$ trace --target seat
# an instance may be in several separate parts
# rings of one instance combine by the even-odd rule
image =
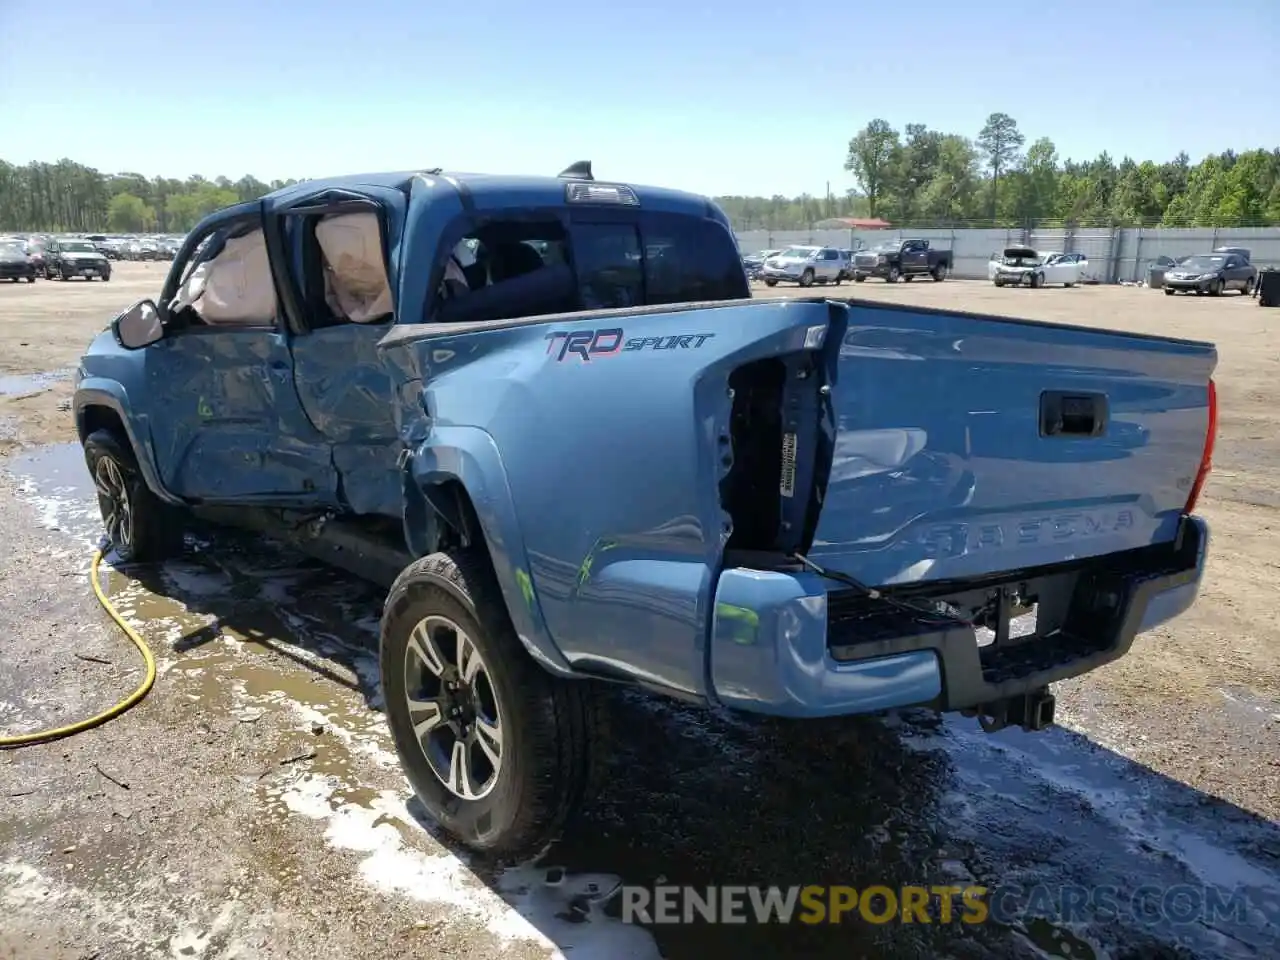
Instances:
[[[380,225],[377,215],[371,211],[327,216],[316,225],[315,234],[320,249],[326,276],[326,302],[336,315],[356,323],[368,323],[383,319],[393,312],[393,301],[385,264]]]
[[[491,274],[494,283],[498,283],[524,275],[545,266],[545,262],[541,254],[526,242],[510,242],[497,247],[492,257]]]

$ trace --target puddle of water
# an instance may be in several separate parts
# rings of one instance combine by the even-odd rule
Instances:
[[[101,521],[93,485],[86,466],[82,449],[78,443],[71,442],[40,446],[12,456],[5,463],[5,469],[18,480],[20,495],[39,510],[39,524],[46,529],[65,532],[88,545],[96,545],[101,537]]]
[[[32,374],[14,375],[8,374],[0,376],[0,396],[20,396],[38,393],[50,388],[55,384],[70,379],[73,373],[70,369],[49,371]]]

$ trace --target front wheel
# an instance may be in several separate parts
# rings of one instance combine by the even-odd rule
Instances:
[[[390,590],[381,624],[380,667],[388,724],[407,779],[427,811],[458,841],[486,854],[516,857],[534,853],[554,839],[589,788],[593,764],[590,744],[599,738],[595,693],[590,681],[565,680],[552,676],[532,659],[515,633],[485,552],[473,550],[436,553],[414,562],[402,572]]]
[[[1175,293],[1175,289],[1168,287],[1164,287],[1163,290],[1164,294],[1168,296],[1173,296]]]
[[[160,500],[146,485],[132,451],[113,431],[103,429],[92,432],[84,443],[84,453],[89,473],[95,487],[107,539],[123,562],[152,562],[166,559],[180,553],[183,543],[183,526],[174,508]]]
[[[806,268],[799,279],[799,285],[806,288],[813,285],[815,277],[814,272],[811,268]]]
[[[766,286],[771,288],[776,287],[778,281],[775,279],[765,279],[764,282]]]
[[[892,283],[897,283],[901,278],[901,274],[900,269],[896,266],[894,266],[889,268],[887,276],[887,282]]]
[[[853,278],[855,283],[862,283],[866,281],[866,276],[857,274]]]
[[[1254,278],[1251,277],[1246,279],[1245,285],[1242,291],[1243,296],[1248,297],[1252,297],[1254,292],[1255,282]]]
[[[1030,286],[1034,289],[1042,288],[1044,284],[1044,279],[1043,275],[1037,273],[1032,275],[1030,282]]]
[[[1224,287],[1224,282],[1219,278],[1212,283],[1209,289],[1209,294],[1212,296],[1219,296],[1223,293]]]

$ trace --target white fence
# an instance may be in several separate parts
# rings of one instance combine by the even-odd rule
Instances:
[[[1252,262],[1259,267],[1280,266],[1280,227],[1246,228],[1133,228],[1080,227],[1025,231],[1020,229],[820,230],[780,231],[741,231],[736,234],[743,253],[780,248],[794,244],[812,244],[852,249],[906,236],[927,239],[936,247],[953,251],[953,277],[985,280],[990,257],[1009,245],[1025,245],[1041,250],[1084,253],[1090,261],[1086,276],[1101,283],[1143,280],[1148,266],[1159,256],[1179,257],[1206,252],[1225,245],[1250,249]]]

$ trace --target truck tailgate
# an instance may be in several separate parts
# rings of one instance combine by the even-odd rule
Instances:
[[[1210,379],[1218,360],[1213,345],[1073,327],[853,302],[847,310],[836,312],[824,348],[828,381],[826,414],[830,467],[807,556],[825,567],[876,585],[973,577],[1116,552],[1172,540],[1199,471],[1208,431]],[[784,435],[784,475],[786,458],[796,439]]]

